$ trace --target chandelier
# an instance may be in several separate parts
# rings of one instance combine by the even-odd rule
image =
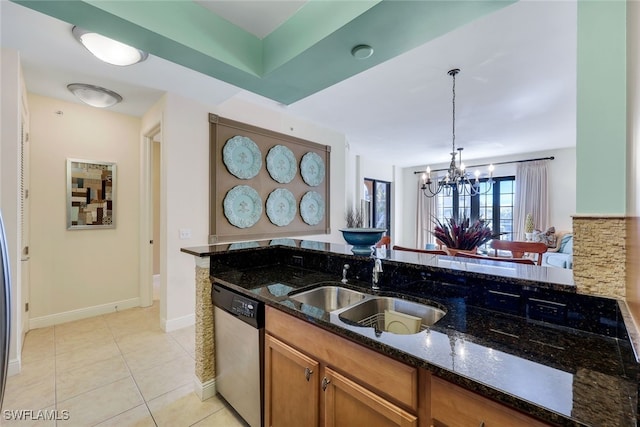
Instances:
[[[456,148],[455,141],[455,77],[461,71],[458,69],[453,69],[447,72],[453,78],[452,103],[452,144],[451,161],[445,175],[442,179],[436,178],[435,183],[431,178],[431,170],[428,166],[425,173],[422,176],[422,184],[421,188],[425,196],[431,198],[444,190],[446,195],[450,195],[455,188],[459,195],[466,194],[472,196],[483,194],[487,194],[491,189],[494,182],[492,178],[494,169],[493,165],[489,165],[489,178],[486,182],[486,188],[482,192],[480,188],[480,171],[475,171],[475,178],[469,178],[462,160],[462,147]],[[458,162],[456,165],[456,156],[458,156]]]

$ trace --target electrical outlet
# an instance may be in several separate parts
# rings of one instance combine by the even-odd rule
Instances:
[[[303,257],[301,256],[292,256],[291,265],[294,266],[303,267]]]
[[[179,229],[179,238],[182,240],[189,239],[193,236],[192,235],[191,229]]]

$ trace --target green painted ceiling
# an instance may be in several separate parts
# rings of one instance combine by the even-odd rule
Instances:
[[[137,47],[155,55],[284,104],[290,104],[438,37],[481,16],[491,13],[516,1],[485,0],[446,0],[442,1],[422,0],[368,0],[346,1],[312,0],[306,3],[287,21],[262,40],[229,22],[200,5],[186,0],[178,1],[12,0],[24,6]],[[368,44],[375,49],[374,55],[366,60],[357,60],[350,55],[351,49],[358,44]]]

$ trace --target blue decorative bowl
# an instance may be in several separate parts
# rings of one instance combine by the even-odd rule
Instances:
[[[352,252],[357,255],[363,255],[368,256],[372,254],[372,246],[378,242],[386,231],[386,229],[374,228],[350,228],[346,229],[340,229],[346,242],[353,246]]]

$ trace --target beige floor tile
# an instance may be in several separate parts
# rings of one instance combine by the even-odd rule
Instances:
[[[64,418],[64,414],[55,411],[55,406],[51,406],[41,410],[23,411],[10,410],[4,409],[0,418],[0,425],[4,427],[56,427],[56,418],[60,419]]]
[[[248,425],[236,412],[231,409],[224,407],[201,421],[193,425],[195,427],[248,427]]]
[[[124,336],[136,333],[147,332],[164,333],[160,326],[160,322],[159,319],[145,319],[147,318],[133,321],[126,321],[110,323],[109,327],[116,341]]]
[[[22,363],[21,370],[19,374],[11,376],[7,380],[8,383],[13,383],[18,387],[24,387],[47,380],[54,380],[55,376],[55,358],[46,358],[44,359],[39,359],[27,361]]]
[[[65,421],[58,421],[57,426],[61,427],[80,426],[84,427],[94,425],[119,415],[142,404],[143,400],[135,384],[131,378],[127,377],[79,395],[73,398],[57,404],[57,410],[69,410],[69,420]]]
[[[97,345],[112,342],[114,341],[113,335],[107,327],[93,331],[88,331],[75,333],[59,336],[56,335],[55,346],[56,344],[56,354],[64,353],[85,347],[89,342]]]
[[[191,326],[171,332],[170,334],[185,350],[189,354],[195,358],[195,326]]]
[[[189,385],[193,390],[193,381],[195,368],[193,359],[188,356],[182,356],[175,359],[155,366],[151,368],[133,373],[134,378],[143,396],[147,402],[152,399],[180,387],[184,385]]]
[[[55,325],[55,330],[56,338],[68,335],[94,331],[107,328],[107,322],[100,316],[88,318],[79,320]]]
[[[96,427],[121,427],[125,426],[130,427],[157,427],[146,405],[143,404],[136,407],[96,425]]]
[[[118,356],[102,361],[97,362],[65,371],[56,373],[56,390],[57,402],[63,402],[68,399],[94,389],[124,378],[131,377],[124,360],[119,354]]]
[[[124,354],[144,349],[150,349],[164,345],[168,342],[174,341],[171,337],[162,331],[143,331],[139,332],[133,333],[119,337],[116,341],[121,352]]]
[[[55,354],[55,349],[54,328],[52,327],[30,330],[26,335],[22,351],[22,362],[27,363],[38,360],[52,358]]]
[[[218,397],[213,397],[203,402],[193,392],[193,386],[189,384],[162,395],[155,399],[148,401],[148,406],[158,426],[159,427],[173,427],[190,426],[223,408],[225,404]]]
[[[119,349],[114,340],[110,342],[104,343],[90,343],[77,347],[72,351],[56,355],[56,368],[57,372],[61,372],[87,365],[115,357],[120,355]]]
[[[47,379],[27,385],[23,385],[16,381],[12,381],[15,376],[9,378],[6,385],[4,400],[2,410],[36,410],[46,408],[55,404],[55,382],[54,378]]]
[[[139,372],[167,362],[185,356],[189,354],[177,343],[170,340],[160,341],[153,346],[145,347],[133,352],[125,353],[123,356],[130,370],[134,375]]]

